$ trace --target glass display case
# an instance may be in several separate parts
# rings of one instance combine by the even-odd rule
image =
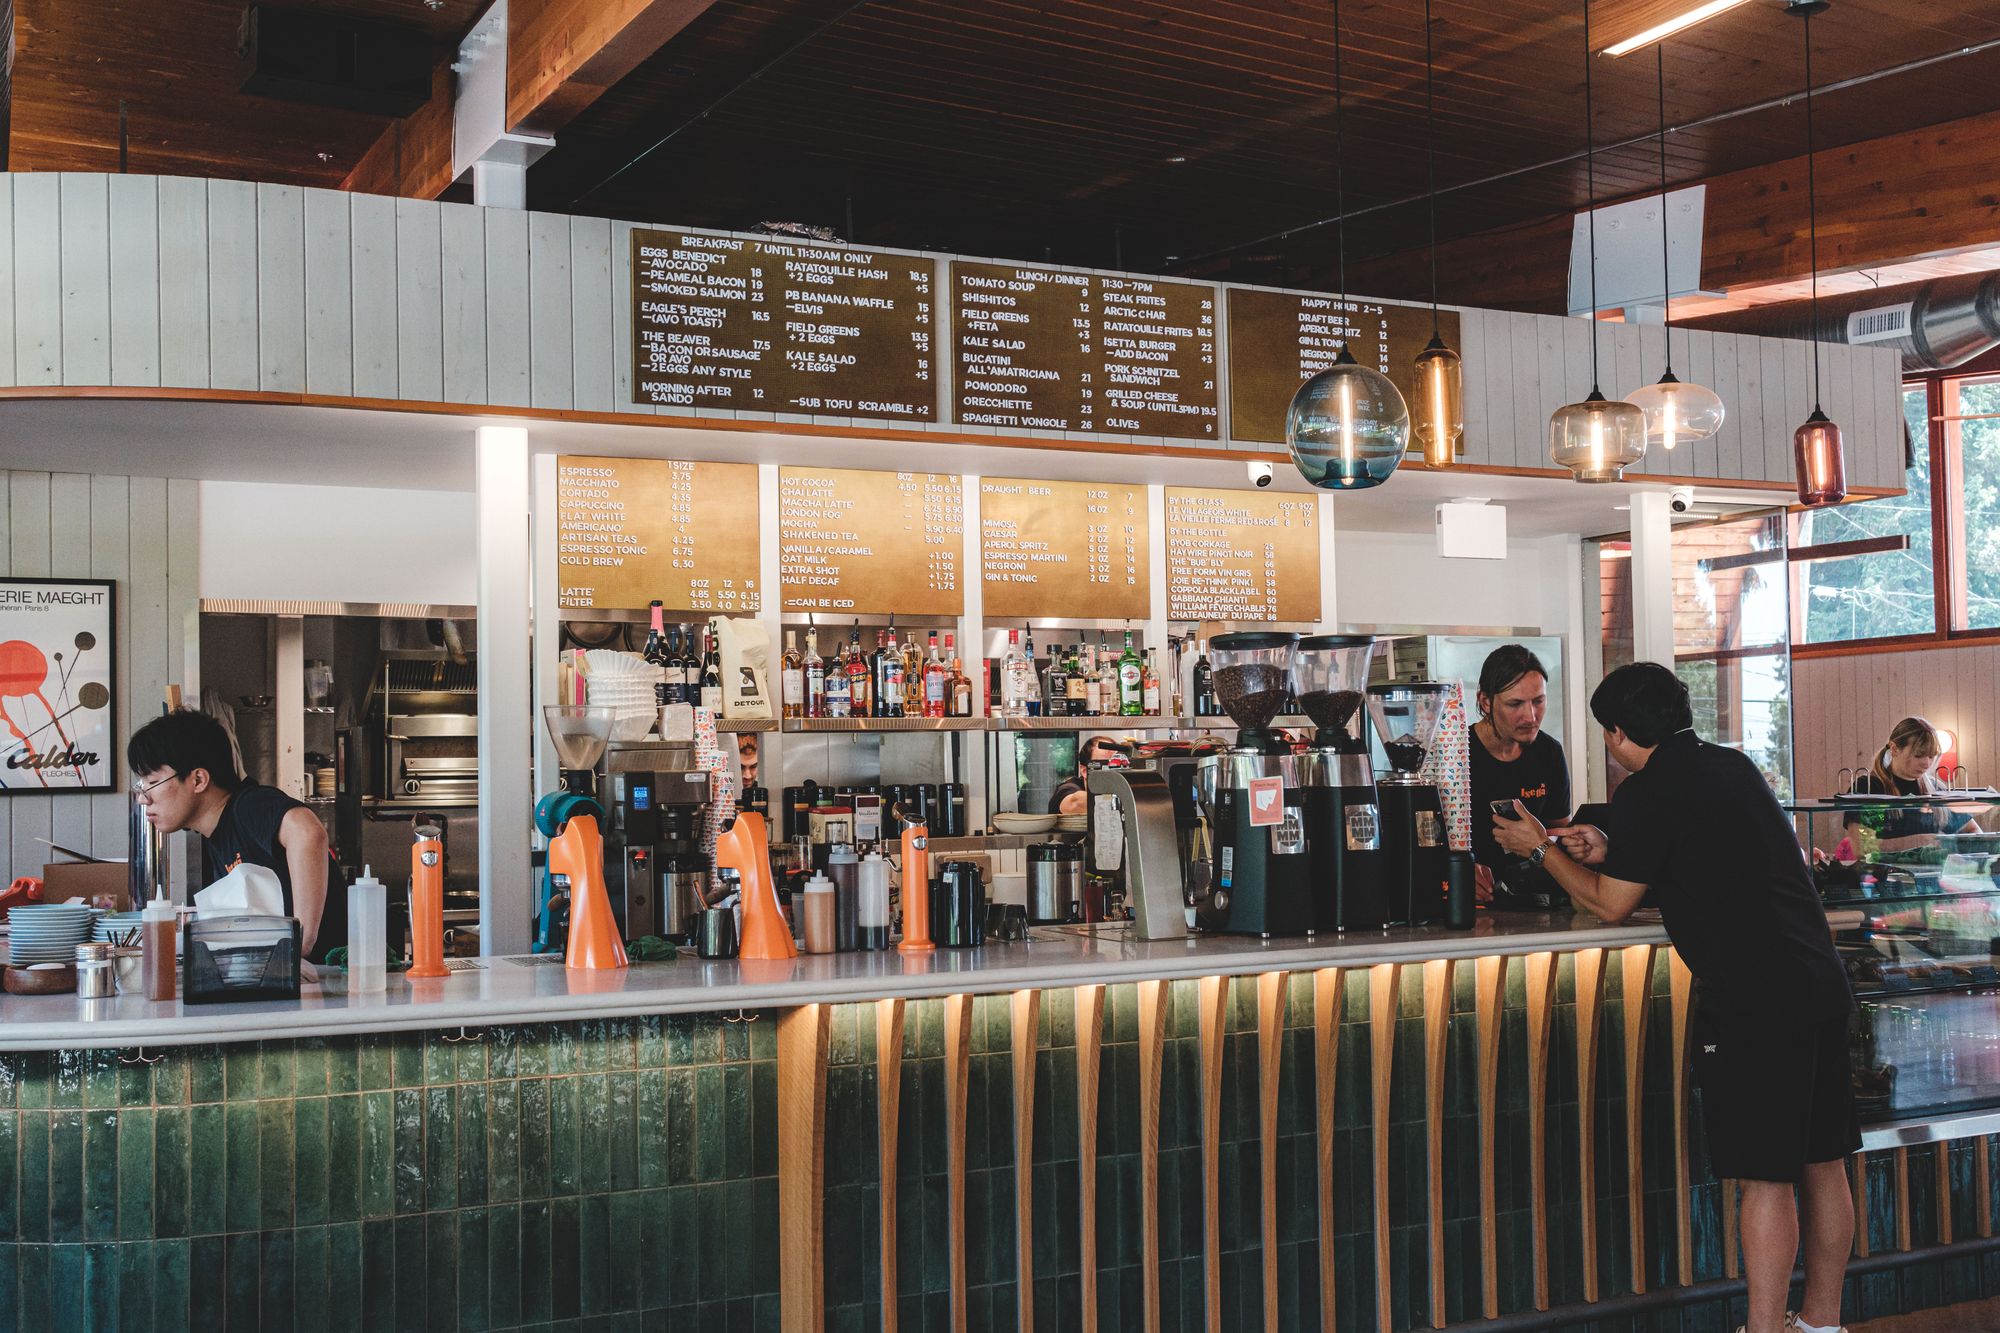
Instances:
[[[1863,1124],[1941,1116],[2000,1105],[2000,830],[2000,802],[2000,793],[1985,791],[1910,798],[1845,797],[1786,806],[1795,818],[1860,1009],[1852,1046],[1853,1078]]]

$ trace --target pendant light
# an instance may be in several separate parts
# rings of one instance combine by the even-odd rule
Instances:
[[[1593,387],[1585,400],[1558,408],[1550,419],[1550,450],[1554,462],[1570,471],[1574,481],[1593,483],[1621,481],[1625,469],[1643,459],[1646,446],[1644,414],[1630,403],[1605,399],[1599,384],[1595,224],[1593,91],[1591,65],[1589,0],[1584,0],[1584,28],[1586,116],[1586,151],[1591,312],[1590,346]]]
[[[1355,361],[1345,337],[1333,364],[1307,379],[1294,394],[1286,417],[1286,440],[1297,470],[1316,488],[1335,490],[1369,489],[1388,480],[1404,456],[1410,437],[1409,411],[1402,394],[1386,376]],[[1346,321],[1348,310],[1345,262],[1344,157],[1344,111],[1339,0],[1333,0],[1336,151],[1337,233],[1341,319]]]
[[[1648,440],[1671,452],[1678,443],[1707,439],[1718,432],[1727,413],[1721,398],[1712,390],[1698,384],[1680,381],[1673,373],[1671,359],[1671,283],[1667,216],[1668,196],[1664,86],[1664,42],[1656,48],[1659,119],[1659,147],[1664,316],[1666,347],[1665,372],[1657,383],[1637,389],[1627,399],[1644,413]]]
[[[1414,361],[1418,402],[1413,428],[1427,466],[1433,469],[1449,468],[1455,461],[1464,429],[1462,359],[1441,338],[1438,310],[1436,177],[1435,170],[1434,71],[1431,0],[1425,0],[1426,51],[1426,149],[1433,329],[1430,340]]]
[[[1828,0],[1790,0],[1787,12],[1803,19],[1805,56],[1805,100],[1811,276],[1811,303],[1815,405],[1811,414],[1794,434],[1794,459],[1798,498],[1804,506],[1818,506],[1838,503],[1846,497],[1842,430],[1823,413],[1820,396],[1820,340],[1817,298],[1817,250],[1815,152],[1810,22],[1813,15],[1829,7]]]

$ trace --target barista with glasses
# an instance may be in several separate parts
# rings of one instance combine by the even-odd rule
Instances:
[[[1478,900],[1496,907],[1517,910],[1567,909],[1567,897],[1548,872],[1506,852],[1494,839],[1490,814],[1497,802],[1518,802],[1544,826],[1567,824],[1571,809],[1569,776],[1563,746],[1541,729],[1547,710],[1547,671],[1536,655],[1523,645],[1507,643],[1489,654],[1481,669],[1477,697],[1480,719],[1470,727],[1470,792],[1474,812],[1472,839]]]

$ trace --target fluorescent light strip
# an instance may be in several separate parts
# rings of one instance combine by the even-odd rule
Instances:
[[[1747,0],[1706,0],[1708,1],[1604,49],[1601,54],[1617,57],[1630,53],[1743,4]]]

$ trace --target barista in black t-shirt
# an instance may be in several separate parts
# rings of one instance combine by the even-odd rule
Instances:
[[[300,922],[303,952],[310,961],[323,962],[328,950],[347,944],[347,902],[344,879],[331,855],[325,827],[308,807],[277,790],[250,782],[238,775],[228,736],[220,724],[207,714],[183,708],[156,718],[136,731],[128,744],[128,764],[134,777],[134,799],[146,806],[148,820],[165,834],[189,828],[203,836],[206,879],[211,884],[242,862],[274,871],[283,889],[285,911]]]
[[[1780,1329],[1803,1218],[1806,1283],[1799,1319],[1812,1326],[1838,1328],[1845,1263],[1853,1242],[1853,1202],[1844,1160],[1861,1146],[1849,1079],[1848,1042],[1854,1002],[1791,821],[1750,759],[1734,750],[1701,742],[1694,733],[1686,688],[1664,666],[1640,662],[1609,674],[1590,700],[1612,757],[1631,773],[1615,794],[1608,832],[1580,826],[1553,837],[1531,816],[1493,823],[1501,847],[1544,864],[1578,904],[1610,923],[1621,922],[1647,898],[1657,904],[1673,946],[1697,980],[1693,1059],[1713,1173],[1742,1183],[1741,1222],[1751,1330]]]
[[[1541,729],[1547,708],[1547,672],[1537,656],[1523,645],[1509,644],[1493,650],[1482,665],[1477,696],[1480,719],[1470,727],[1470,792],[1473,812],[1472,843],[1479,899],[1501,908],[1536,910],[1567,907],[1567,897],[1547,872],[1503,851],[1494,839],[1489,814],[1495,801],[1517,801],[1545,827],[1566,823],[1571,809],[1569,774],[1562,745]]]

